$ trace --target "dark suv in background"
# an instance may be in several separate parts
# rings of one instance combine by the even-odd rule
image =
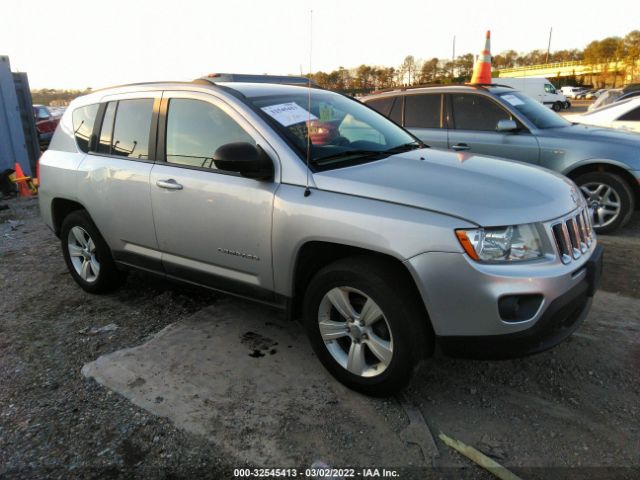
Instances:
[[[388,91],[365,97],[362,101],[407,129],[430,146],[460,152],[461,162],[473,154],[489,155],[539,165],[562,173],[576,182],[587,199],[596,232],[609,233],[628,222],[640,197],[640,135],[603,128],[573,124],[530,97],[509,87],[494,85],[454,85],[450,86],[421,87]]]

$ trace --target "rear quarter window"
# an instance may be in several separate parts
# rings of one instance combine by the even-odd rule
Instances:
[[[371,100],[366,102],[367,105],[377,111],[383,115],[388,117],[394,102],[394,97],[387,97]]]
[[[94,104],[78,108],[73,111],[72,118],[75,139],[78,147],[80,150],[86,153],[89,151],[89,141],[93,131],[94,125],[98,110],[98,104]]]

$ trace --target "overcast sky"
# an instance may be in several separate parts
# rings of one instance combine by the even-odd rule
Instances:
[[[614,35],[622,36],[634,29],[640,29],[640,0],[617,0],[611,8],[591,0],[582,2],[456,1],[398,0],[391,1],[363,0],[267,0],[257,1],[235,0],[172,0],[139,1],[131,0],[1,0],[0,53],[9,55],[14,70],[27,71],[32,88],[95,88],[122,83],[153,80],[187,80],[212,72],[298,74],[309,70],[309,16],[313,9],[313,70],[331,70],[343,66],[348,68],[364,64],[398,66],[409,53],[417,58],[451,57],[452,39],[456,35],[456,54],[480,52],[486,29],[492,30],[492,54],[511,49],[522,52],[547,46],[549,28],[553,27],[552,50],[582,48],[592,40]]]

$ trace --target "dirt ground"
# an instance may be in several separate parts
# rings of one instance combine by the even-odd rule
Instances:
[[[263,465],[233,452],[220,439],[175,426],[169,416],[156,415],[82,375],[83,366],[107,354],[146,343],[169,324],[189,322],[205,311],[229,312],[246,304],[205,290],[170,283],[141,275],[131,275],[123,288],[105,297],[87,294],[74,284],[64,265],[57,238],[41,223],[36,200],[10,200],[10,210],[0,211],[0,474],[2,478],[233,478],[233,467],[305,467],[318,458],[338,468],[351,451],[382,458],[391,439],[363,437],[344,428],[353,418],[331,415],[331,409],[317,410],[326,414],[307,427],[291,413],[271,420],[284,427],[275,430],[273,444],[285,447],[293,441],[321,446],[322,457],[302,456],[291,459],[296,465]],[[605,275],[588,320],[573,337],[549,352],[523,359],[494,362],[449,359],[437,356],[421,365],[407,391],[398,398],[371,401],[346,390],[338,394],[341,402],[369,407],[393,429],[407,427],[417,416],[426,419],[425,429],[436,435],[441,431],[481,450],[525,478],[640,478],[640,214],[636,214],[630,225],[615,236],[599,237],[605,248]],[[400,468],[403,478],[493,478],[435,439],[437,453],[429,469]],[[244,429],[233,443],[241,446],[244,440],[255,446],[264,432],[259,429]],[[404,439],[407,458],[414,454],[412,439]],[[395,464],[370,466],[407,467],[404,455]],[[118,326],[115,330],[93,331],[111,324]],[[327,378],[327,386],[338,392],[340,388]],[[330,395],[321,398],[330,405],[334,400]]]

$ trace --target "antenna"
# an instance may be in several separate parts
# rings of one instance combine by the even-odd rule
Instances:
[[[313,17],[313,10],[310,10],[310,26],[309,49],[309,62],[308,85],[308,111],[307,134],[306,170],[306,185],[304,193],[304,197],[308,197],[311,193],[309,186],[309,167],[311,155],[311,141],[310,137],[311,115],[311,85],[312,65],[312,61]]]

